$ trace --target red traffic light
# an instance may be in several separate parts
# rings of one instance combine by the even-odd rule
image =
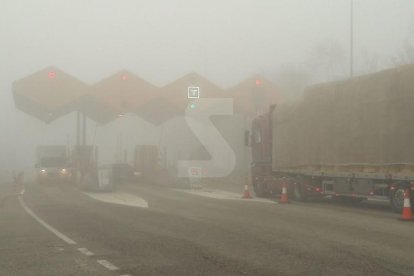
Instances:
[[[258,86],[261,86],[263,82],[262,81],[261,79],[256,79],[255,83],[257,87]]]
[[[48,78],[52,79],[56,77],[56,73],[52,71],[48,72],[47,76],[48,74]]]

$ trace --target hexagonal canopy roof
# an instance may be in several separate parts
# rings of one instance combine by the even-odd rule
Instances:
[[[78,110],[83,112],[86,116],[98,123],[104,125],[116,119],[119,115],[106,104],[100,98],[96,97],[93,93],[89,93],[89,94],[81,98],[77,107]]]
[[[84,83],[55,67],[48,67],[13,83],[13,93],[16,107],[25,112],[47,123],[52,121],[59,117],[76,110],[82,111],[90,118],[101,124],[105,124],[126,113],[133,112],[150,122],[157,125],[175,116],[184,115],[187,105],[198,99],[188,98],[188,87],[199,87],[199,98],[234,98],[234,113],[241,113],[254,117],[258,114],[266,112],[271,104],[275,104],[277,100],[277,87],[272,83],[261,77],[256,75],[225,91],[210,81],[196,73],[190,73],[167,85],[162,88],[158,88],[128,71],[123,70],[91,86]]]
[[[271,104],[276,104],[278,99],[278,89],[275,84],[258,75],[254,75],[233,87],[228,90],[230,95],[234,98],[234,109],[235,113],[240,113],[244,114],[253,118],[260,114],[266,113],[269,109]]]
[[[91,88],[91,94],[114,113],[120,115],[137,110],[140,107],[146,104],[158,96],[158,89],[157,87],[142,79],[130,72],[123,70],[95,84]]]
[[[181,114],[179,109],[169,100],[162,96],[158,96],[146,104],[139,107],[135,112],[139,116],[145,120],[155,125],[159,125],[172,118]]]
[[[48,67],[33,74],[13,82],[12,87],[13,95],[16,107],[22,111],[39,119],[46,123],[50,123],[54,120],[75,110],[79,100],[88,93],[88,85],[72,76],[55,67]]]
[[[199,87],[199,98],[216,98],[221,97],[225,94],[224,90],[216,85],[212,82],[200,75],[196,73],[192,72],[165,86],[161,88],[161,92],[162,96],[169,101],[176,107],[179,114],[184,114],[186,108],[188,104],[194,100],[188,98],[188,87]]]

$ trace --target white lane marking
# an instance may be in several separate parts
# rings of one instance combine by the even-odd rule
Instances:
[[[97,260],[97,262],[109,270],[113,271],[118,270],[120,269],[108,261],[106,260]]]
[[[76,242],[57,230],[39,217],[29,208],[27,206],[21,196],[19,196],[19,201],[24,210],[38,222],[48,230],[67,243],[71,245],[75,245],[77,243]],[[97,262],[109,270],[113,271],[118,270],[120,269],[108,261],[104,260],[97,260]],[[78,248],[79,251],[84,254],[88,256],[92,256],[95,254],[85,248]]]
[[[235,193],[219,190],[188,190],[174,189],[174,190],[194,195],[223,200],[238,200],[250,202],[257,202],[268,203],[277,204],[277,202],[267,199],[260,198],[244,199],[242,198],[242,194]]]
[[[76,242],[60,232],[50,225],[48,224],[34,213],[32,210],[27,207],[23,200],[21,196],[19,196],[19,201],[24,210],[31,216],[39,223],[44,227],[55,235],[62,240],[68,244],[72,245],[76,244]]]
[[[91,256],[95,255],[94,253],[85,248],[78,248],[78,252],[79,251],[83,254],[87,256]]]
[[[132,194],[122,192],[106,193],[83,192],[83,193],[96,200],[108,203],[115,204],[125,205],[134,207],[147,208],[149,207],[148,202],[141,198]]]
[[[219,193],[214,193],[202,190],[185,190],[175,189],[176,191],[183,192],[189,194],[211,198],[218,199],[230,199],[234,198],[234,196],[229,198],[229,197]]]

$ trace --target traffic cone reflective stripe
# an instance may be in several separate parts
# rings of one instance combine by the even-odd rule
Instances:
[[[280,203],[289,203],[288,195],[287,190],[287,186],[285,181],[284,180],[283,184],[281,196],[279,202]]]
[[[400,220],[406,221],[410,221],[413,220],[413,216],[411,207],[410,198],[410,190],[409,188],[405,190],[404,195],[404,203],[401,218],[400,216]]]
[[[244,190],[242,198],[245,199],[251,199],[252,197],[249,190],[248,185],[245,185],[244,188]]]

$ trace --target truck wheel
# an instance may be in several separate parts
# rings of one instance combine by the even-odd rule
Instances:
[[[295,200],[300,201],[306,201],[307,197],[306,192],[303,185],[299,183],[294,183],[293,192],[293,196]]]
[[[400,186],[399,187],[395,187],[397,188],[390,194],[390,202],[393,210],[397,213],[401,213],[403,208],[404,196],[404,188]]]

